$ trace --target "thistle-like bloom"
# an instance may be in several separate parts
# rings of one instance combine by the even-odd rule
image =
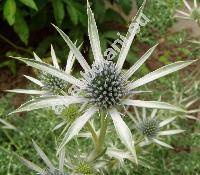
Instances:
[[[133,75],[151,55],[157,45],[151,48],[127,71],[122,69],[124,63],[132,42],[138,29],[135,25],[130,25],[126,38],[126,42],[123,43],[117,62],[109,61],[104,58],[101,52],[99,37],[94,17],[88,2],[87,8],[88,18],[88,30],[90,42],[94,57],[94,63],[90,67],[78,49],[64,32],[56,26],[54,26],[63,38],[84,70],[81,78],[77,78],[60,70],[39,61],[23,58],[15,58],[24,62],[30,66],[34,67],[47,73],[64,80],[69,83],[78,88],[77,93],[67,96],[52,96],[36,98],[24,104],[13,112],[13,113],[38,109],[58,105],[83,104],[88,108],[83,115],[76,119],[71,125],[66,133],[64,138],[58,150],[58,152],[74,137],[95,114],[103,110],[107,115],[105,116],[110,116],[121,141],[134,156],[136,163],[137,161],[133,137],[131,131],[123,120],[120,113],[124,108],[124,106],[132,106],[152,108],[166,109],[180,111],[183,110],[179,108],[164,102],[152,101],[133,100],[130,95],[143,92],[134,90],[152,81],[181,69],[191,64],[194,61],[180,61],[163,67],[148,74],[143,77],[133,81],[131,78]],[[143,7],[142,5],[136,17],[133,19],[132,24],[141,19]]]
[[[36,172],[37,172],[38,175],[68,175],[68,173],[64,172],[65,151],[63,148],[59,155],[59,168],[55,168],[55,167],[46,155],[38,145],[33,141],[33,144],[35,149],[37,153],[43,161],[45,163],[46,167],[47,168],[42,168],[39,166],[20,156],[17,156],[24,164],[25,165],[32,170]]]
[[[188,10],[188,12],[186,12],[179,10],[175,10],[180,14],[175,16],[175,17],[182,18],[182,19],[186,19],[193,20],[199,24],[200,24],[200,8],[197,4],[197,0],[194,0],[194,5],[192,8],[186,0],[183,0],[185,6]]]
[[[162,141],[160,137],[163,136],[168,136],[181,133],[185,131],[183,130],[178,129],[172,130],[167,130],[163,131],[162,128],[167,125],[171,123],[175,120],[176,117],[172,117],[164,120],[162,122],[157,116],[157,109],[154,109],[149,117],[148,115],[147,117],[147,113],[145,108],[143,108],[143,114],[144,115],[140,116],[138,111],[137,108],[134,108],[137,119],[135,119],[132,117],[131,117],[135,123],[137,127],[137,128],[140,132],[140,133],[145,140],[140,143],[140,146],[148,145],[148,144],[152,143],[152,142],[168,148],[172,148],[172,146]]]
[[[47,96],[50,95],[54,95],[65,94],[68,83],[62,79],[58,78],[60,77],[53,76],[42,70],[41,69],[41,74],[38,79],[25,75],[24,76],[29,80],[40,87],[40,90],[33,90],[21,89],[5,90],[8,92],[24,93],[25,94],[38,95],[42,96],[43,95]],[[70,51],[68,57],[66,66],[64,71],[66,74],[70,74],[72,70],[73,65],[75,60],[74,54]],[[53,63],[53,67],[61,71],[62,71],[58,63],[56,55],[52,45],[51,46],[51,58]],[[43,62],[34,52],[34,57],[36,61],[43,63]]]

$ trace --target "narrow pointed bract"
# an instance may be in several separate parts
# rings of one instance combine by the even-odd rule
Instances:
[[[119,113],[116,109],[112,109],[111,111],[110,109],[110,115],[112,119],[116,130],[119,136],[123,143],[129,150],[133,155],[136,163],[137,165],[138,163],[135,149],[134,142],[131,132],[128,127],[122,119]]]
[[[136,27],[132,29],[132,27],[130,23],[130,26],[126,36],[127,40],[128,41],[124,42],[121,50],[119,56],[116,66],[117,70],[118,71],[120,72],[124,64],[126,58],[128,54],[130,47],[135,36],[137,32],[138,28],[139,27]],[[139,9],[136,15],[132,21],[131,23],[132,23],[132,24],[136,22],[136,20],[139,20],[140,21],[143,10],[146,3],[146,0],[144,0],[143,4],[142,5]]]
[[[65,41],[68,45],[70,48],[70,49],[73,53],[80,64],[85,71],[86,71],[90,70],[90,66],[88,64],[85,60],[81,53],[80,52],[69,38],[63,31],[53,24],[52,24],[55,28],[60,34]]]
[[[94,57],[94,60],[98,62],[104,60],[101,52],[100,41],[98,32],[96,24],[93,13],[92,13],[88,0],[87,1],[87,6],[88,22],[88,33],[90,41],[90,42],[92,49]]]

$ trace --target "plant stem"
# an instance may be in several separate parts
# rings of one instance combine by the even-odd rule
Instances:
[[[0,33],[0,38],[16,49],[19,50],[20,50],[29,54],[32,55],[32,52],[22,47],[18,46],[8,39],[2,35]]]
[[[103,150],[103,146],[104,142],[107,129],[107,116],[101,115],[101,125],[99,137],[98,136],[95,144],[94,142],[95,147],[93,151],[92,151],[88,157],[88,161],[91,162],[95,160],[99,157]],[[95,140],[94,137],[93,140]]]
[[[94,129],[90,123],[91,122],[87,122],[86,126],[89,131],[92,135],[93,141],[95,145],[96,145],[96,144],[98,141],[98,137]]]

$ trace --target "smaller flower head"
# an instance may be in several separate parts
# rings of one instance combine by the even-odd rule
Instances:
[[[72,123],[75,119],[79,117],[81,113],[79,107],[76,105],[71,105],[67,108],[66,108],[63,110],[61,115],[65,118],[66,118],[67,122]]]
[[[67,85],[67,82],[63,80],[51,75],[46,73],[42,73],[42,76],[41,74],[40,79],[42,83],[44,86],[42,87],[44,90],[52,92],[54,94],[59,94],[66,89]]]
[[[161,136],[168,136],[184,132],[184,130],[177,129],[173,130],[167,130],[163,131],[162,128],[167,125],[174,121],[176,117],[172,117],[161,121],[157,119],[157,109],[154,109],[150,116],[148,116],[145,108],[143,108],[143,117],[144,118],[140,117],[139,112],[136,107],[135,109],[134,107],[137,119],[138,120],[133,119],[133,120],[137,126],[137,129],[141,132],[145,139],[144,141],[140,142],[140,146],[148,145],[149,144],[153,142],[160,145],[165,147],[172,148],[171,146],[161,140]],[[133,115],[132,118],[134,118]]]
[[[157,136],[159,129],[159,121],[156,119],[147,119],[143,121],[139,124],[139,129],[142,133],[143,135],[150,139],[153,138],[155,138]]]
[[[84,175],[93,175],[93,168],[86,162],[81,162],[76,168],[76,172]]]
[[[192,8],[190,5],[186,0],[183,0],[185,7],[187,8],[188,12],[186,12],[179,10],[175,10],[177,11],[179,15],[174,16],[180,18],[184,19],[187,19],[196,21],[199,25],[200,23],[200,8],[197,4],[197,0],[194,0],[194,5]]]
[[[199,21],[200,23],[200,7],[198,8],[194,8],[191,13],[191,18],[195,20],[195,21]]]

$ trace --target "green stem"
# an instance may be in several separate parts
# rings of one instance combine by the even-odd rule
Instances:
[[[103,146],[104,142],[107,129],[107,116],[101,115],[101,125],[99,137],[98,136],[96,141],[94,150],[92,151],[88,157],[88,161],[91,162],[97,159],[103,151]],[[93,139],[94,141],[94,138]]]
[[[96,144],[98,141],[98,137],[94,129],[88,121],[86,125],[86,126],[88,130],[92,135],[93,141],[95,145],[96,145]]]
[[[107,124],[108,120],[107,119],[107,115],[106,117],[102,116],[101,117],[101,126],[99,138],[99,147],[101,148],[103,145],[106,133],[107,129]]]

